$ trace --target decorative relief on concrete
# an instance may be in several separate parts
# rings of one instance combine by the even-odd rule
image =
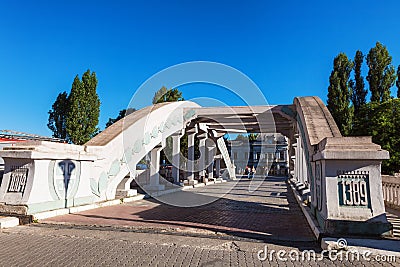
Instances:
[[[343,206],[369,207],[370,203],[369,172],[367,171],[348,171],[340,170],[337,173],[338,183],[339,201],[339,205]]]
[[[196,113],[195,110],[191,109],[187,111],[184,115],[184,119],[187,120],[194,116],[195,116]]]
[[[11,169],[10,180],[7,192],[10,192],[23,193],[25,189],[29,170],[30,169],[26,166],[12,166]]]
[[[182,120],[182,116],[178,114],[172,114],[172,115],[168,117],[166,121],[161,123],[159,126],[155,126],[150,133],[148,132],[144,133],[144,138],[136,140],[134,143],[132,150],[132,154],[139,154],[143,147],[143,145],[147,145],[151,143],[151,139],[153,139],[157,138],[159,133],[163,133],[167,129],[171,129],[172,127],[177,125],[183,122],[183,119],[188,120],[194,116],[196,115],[196,114],[195,110],[191,109],[192,110],[188,110],[183,116]]]
[[[70,160],[56,160],[54,165],[52,164],[53,169],[53,173],[52,180],[53,187],[50,186],[50,190],[54,190],[58,199],[62,199],[73,198],[75,195],[79,184],[80,178],[80,163]]]
[[[121,161],[120,161],[116,159],[116,160],[113,161],[108,172],[108,176],[115,176],[119,173],[120,169],[120,167]]]

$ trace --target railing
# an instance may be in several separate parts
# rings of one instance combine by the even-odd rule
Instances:
[[[386,207],[387,206],[393,208],[400,209],[400,176],[394,176],[382,175],[382,179],[383,195]]]

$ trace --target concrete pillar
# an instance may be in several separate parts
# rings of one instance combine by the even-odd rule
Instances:
[[[215,162],[216,166],[216,177],[214,178],[219,178],[220,174],[220,163],[221,159],[220,158],[216,158]]]
[[[213,178],[213,177],[214,159],[216,147],[215,143],[213,141],[209,140],[210,141],[206,143],[207,149],[207,160],[209,164],[207,168],[208,176],[208,178]]]
[[[194,154],[195,136],[195,132],[189,132],[188,135],[188,164],[187,162],[188,172],[187,178],[189,181],[193,181],[194,179]]]
[[[199,146],[200,156],[198,170],[199,168],[199,175],[203,180],[205,177],[206,171],[207,153],[206,140],[206,136],[201,136],[199,139]]]
[[[180,168],[180,134],[175,134],[173,135],[172,136],[172,166],[173,164],[172,171],[172,175],[174,179],[174,183],[177,184],[180,182],[179,172]]]
[[[154,148],[153,148],[150,153],[151,162],[150,167],[150,175],[149,184],[144,186],[145,191],[146,190],[155,191],[164,190],[165,186],[159,184],[159,171],[160,163],[159,165],[160,157],[160,151],[162,150],[162,146],[158,146]]]
[[[194,170],[195,164],[194,160],[195,144],[195,138],[196,130],[197,129],[193,128],[186,131],[188,135],[188,153],[187,172],[187,179],[186,183],[189,185],[193,185],[197,183],[197,180],[194,180]]]
[[[382,190],[381,165],[381,161],[389,158],[389,153],[381,148],[380,146],[372,143],[371,137],[328,137],[320,141],[318,145],[318,151],[311,157],[317,166],[315,176],[315,181],[318,188],[316,196],[318,205],[315,211],[321,227],[326,234],[341,236],[350,235],[374,236],[379,235],[390,235],[392,232],[392,227],[388,221],[386,216]]]

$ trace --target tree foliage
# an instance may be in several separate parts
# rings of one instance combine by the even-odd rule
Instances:
[[[356,118],[358,114],[361,107],[366,104],[366,97],[368,92],[365,88],[364,79],[361,73],[361,69],[364,57],[362,52],[359,50],[357,50],[354,60],[354,80],[350,80],[351,95],[351,99],[354,109],[354,115]]]
[[[350,93],[349,80],[351,71],[353,67],[353,64],[344,53],[340,53],[339,55],[335,57],[333,69],[329,78],[328,96],[327,105],[328,108],[335,120],[341,132],[345,136],[349,134],[351,129],[352,123],[353,112],[350,106]]]
[[[379,42],[377,42],[375,47],[371,48],[366,58],[367,64],[369,68],[368,74],[366,78],[369,83],[369,88],[371,92],[371,101],[376,102],[384,102],[390,99],[390,89],[393,85],[395,81],[396,77],[395,70],[393,66],[391,65],[392,59],[386,47]]]
[[[127,108],[129,109],[124,109],[120,110],[118,115],[117,117],[113,119],[114,118],[109,118],[108,122],[106,124],[106,128],[107,128],[116,122],[123,118],[137,110],[134,108]]]
[[[247,135],[242,134],[238,134],[235,139],[235,141],[251,142],[256,141],[259,135],[260,134],[251,133],[249,134],[245,134]]]
[[[379,144],[384,149],[389,151],[391,159],[382,161],[382,172],[385,173],[391,174],[400,170],[400,140],[399,136],[400,122],[400,99],[396,99],[390,99],[387,101],[382,103],[376,102],[371,102],[363,106],[360,110],[360,115],[356,122],[355,127],[356,127],[355,131],[359,136],[368,135],[372,136],[373,142]]]
[[[169,90],[164,86],[158,90],[155,94],[152,101],[153,104],[161,103],[166,102],[183,101],[184,99],[181,92],[177,89],[169,89]]]
[[[52,108],[48,113],[49,115],[47,127],[53,132],[53,137],[63,139],[67,139],[66,122],[66,117],[68,109],[68,96],[67,92],[64,91],[58,95],[55,101],[52,106]]]
[[[98,81],[94,72],[92,73],[88,69],[83,75],[81,81],[78,75],[76,76],[72,85],[71,92],[68,99],[69,103],[69,108],[67,113],[66,126],[67,134],[69,139],[72,143],[82,145],[92,138],[99,130],[97,127],[99,119],[100,107],[100,101],[96,91]]]

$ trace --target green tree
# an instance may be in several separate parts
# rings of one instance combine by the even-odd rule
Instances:
[[[242,141],[247,142],[248,140],[248,139],[245,135],[241,134],[238,134],[236,138],[235,137],[235,141]]]
[[[352,123],[353,111],[350,105],[350,96],[349,79],[353,64],[344,53],[340,53],[339,55],[335,57],[334,62],[333,70],[329,78],[328,96],[327,105],[328,108],[335,120],[342,134],[346,136],[350,133]]]
[[[354,117],[356,118],[358,115],[359,111],[362,106],[366,104],[366,97],[368,92],[365,88],[364,79],[361,73],[361,69],[364,57],[362,52],[359,50],[357,50],[354,60],[354,80],[350,80],[350,87],[352,92],[351,95],[351,100],[353,104],[354,110]]]
[[[119,120],[127,116],[137,110],[134,108],[127,108],[129,109],[124,109],[119,111],[119,113],[117,117],[113,119],[114,118],[109,118],[108,122],[106,124],[106,128],[107,128]]]
[[[400,138],[398,134],[400,127],[400,99],[396,98],[397,99],[390,99],[387,101],[382,103],[376,102],[372,102],[365,105],[360,109],[360,118],[356,126],[358,135],[371,135],[373,142],[379,144],[384,149],[389,151],[391,159],[382,161],[382,173],[392,174],[400,170]]]
[[[48,113],[49,115],[47,127],[53,132],[53,137],[57,138],[66,139],[67,139],[66,123],[66,119],[68,110],[68,96],[67,92],[64,91],[58,95],[55,101],[52,106],[52,108]]]
[[[393,85],[395,81],[396,77],[395,70],[393,66],[391,65],[392,59],[386,47],[379,42],[377,42],[375,47],[371,48],[366,58],[367,64],[369,68],[368,75],[366,78],[369,83],[369,88],[371,92],[371,101],[376,102],[385,102],[391,98],[390,93],[390,89]]]
[[[68,99],[69,103],[69,109],[67,114],[66,125],[67,135],[71,142],[81,145],[90,140],[99,130],[97,127],[99,119],[100,107],[100,101],[96,91],[98,81],[94,72],[92,73],[88,69],[83,75],[81,81],[78,75],[76,76],[72,85],[71,92]]]
[[[181,92],[177,89],[169,89],[169,90],[164,86],[158,90],[155,94],[152,101],[153,105],[154,104],[166,102],[183,101],[184,99],[182,96],[182,92]]]
[[[396,83],[397,91],[397,98],[400,98],[400,66],[399,64],[397,71],[397,79]]]
[[[248,138],[249,142],[253,142],[257,140],[258,134],[250,133],[248,136]]]

